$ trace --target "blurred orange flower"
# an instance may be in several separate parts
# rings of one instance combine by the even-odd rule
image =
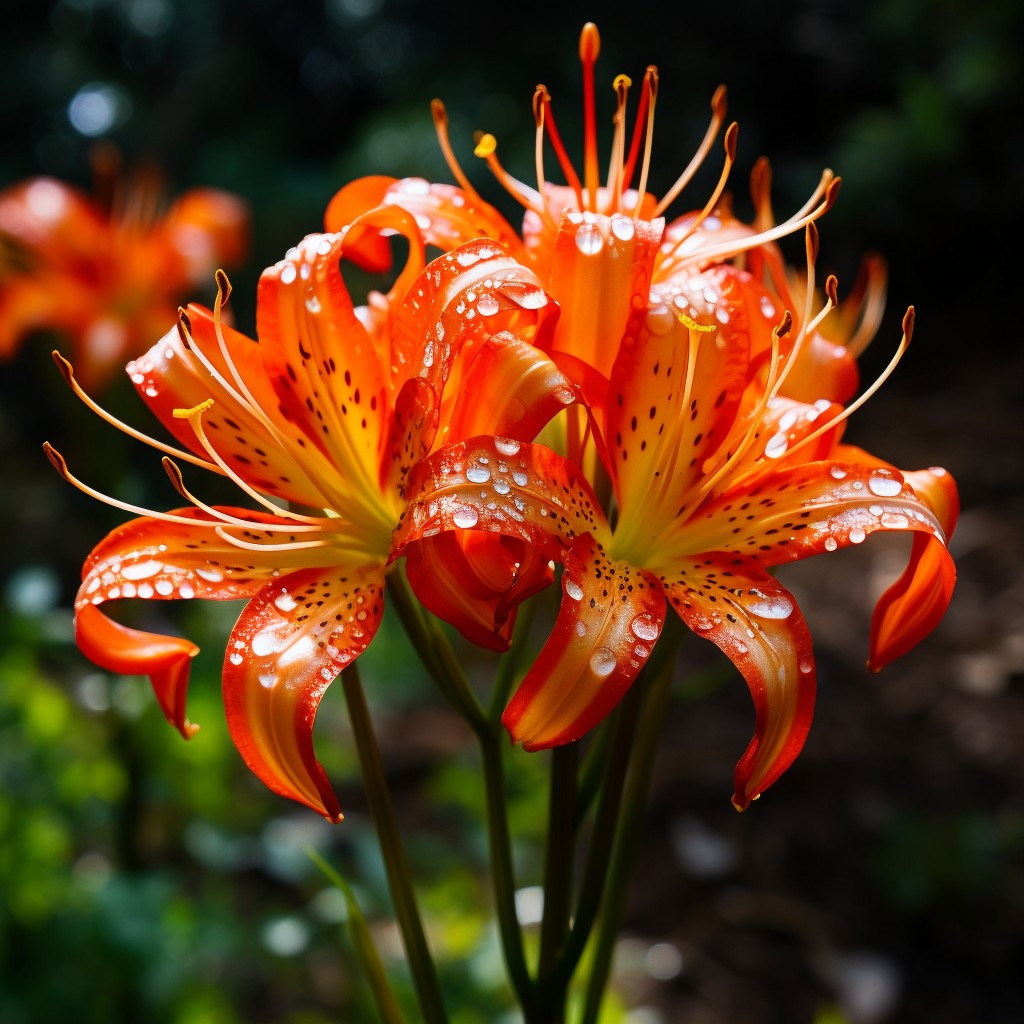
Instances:
[[[153,174],[142,174],[115,193],[108,205],[58,180],[44,177],[24,181],[0,192],[0,358],[10,358],[25,338],[38,330],[54,330],[70,342],[81,379],[89,388],[101,384],[128,358],[144,350],[175,321],[178,302],[189,289],[210,279],[215,269],[240,264],[248,247],[249,217],[245,202],[228,192],[202,187],[185,192],[162,213],[159,188]]]

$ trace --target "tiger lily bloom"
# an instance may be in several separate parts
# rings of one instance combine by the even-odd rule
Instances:
[[[248,211],[243,201],[224,191],[202,187],[184,193],[161,215],[157,190],[150,180],[140,180],[117,194],[109,208],[76,189],[52,178],[34,178],[0,191],[0,358],[10,358],[24,338],[41,329],[53,330],[68,339],[85,386],[101,385],[132,353],[143,350],[175,320],[177,304],[184,291],[209,280],[217,266],[233,267],[242,261],[247,247]]]
[[[395,556],[391,534],[404,514],[406,476],[431,450],[467,429],[478,432],[486,415],[512,440],[520,430],[535,431],[546,402],[551,413],[565,404],[535,383],[548,358],[521,339],[541,333],[554,310],[532,278],[494,244],[482,239],[424,266],[423,245],[413,218],[396,208],[371,212],[350,230],[400,232],[409,239],[409,260],[389,296],[377,296],[389,329],[381,331],[372,311],[353,306],[338,264],[346,249],[346,232],[310,236],[262,275],[257,296],[257,344],[222,322],[229,285],[221,273],[214,311],[191,305],[176,327],[127,368],[139,395],[183,447],[158,442],[107,416],[111,422],[165,453],[164,468],[188,505],[163,514],[107,498],[103,500],[142,515],[115,530],[89,554],[76,602],[76,637],[83,652],[108,671],[148,674],[167,719],[187,737],[193,732],[184,708],[192,642],[128,628],[108,618],[100,606],[118,599],[249,599],[228,640],[223,669],[223,689],[229,730],[246,763],[272,790],[306,804],[333,821],[342,815],[313,749],[311,730],[319,701],[335,675],[368,647],[382,618],[386,574]],[[497,631],[521,598],[552,579],[551,567],[513,537],[488,554],[488,571],[497,584],[483,596],[479,617]],[[237,483],[251,507],[211,506],[189,491],[182,468],[205,468]],[[423,535],[421,545],[406,545],[408,555],[430,563],[443,561],[445,537]],[[102,499],[73,476],[56,450],[46,451],[64,478]],[[102,413],[76,382],[70,365],[57,355],[58,366],[81,397]],[[430,577],[420,573],[419,590],[430,591]],[[551,367],[550,378],[569,386]]]
[[[914,539],[906,572],[879,600],[873,618],[869,664],[875,670],[909,650],[937,624],[950,600],[956,572],[946,546],[959,510],[954,483],[942,469],[906,473],[840,441],[845,421],[876,389],[881,379],[844,408],[858,386],[854,357],[877,325],[883,269],[869,261],[863,285],[836,329],[818,330],[838,302],[835,279],[829,278],[822,309],[814,300],[815,222],[834,202],[838,181],[827,172],[805,207],[779,226],[772,221],[765,164],[754,173],[757,223],[747,227],[734,219],[721,194],[735,149],[735,126],[726,131],[726,166],[715,194],[701,210],[666,225],[661,215],[706,153],[724,117],[723,97],[716,94],[713,124],[694,162],[660,202],[645,190],[658,74],[647,70],[636,131],[627,151],[623,117],[628,80],[615,80],[619,99],[610,176],[604,185],[598,181],[592,71],[598,48],[597,30],[588,24],[581,39],[586,105],[584,174],[578,176],[561,145],[544,87],[536,92],[538,184],[535,189],[511,178],[496,161],[494,139],[484,136],[476,151],[527,210],[521,239],[477,194],[451,157],[461,189],[413,180],[366,179],[339,192],[327,217],[350,217],[369,199],[414,212],[430,243],[445,248],[484,230],[507,245],[540,279],[561,310],[553,332],[536,341],[577,385],[589,415],[564,423],[565,457],[537,444],[517,445],[513,459],[482,437],[424,459],[411,479],[397,550],[432,532],[461,526],[522,539],[563,564],[561,608],[552,634],[506,709],[504,721],[514,741],[536,750],[577,740],[611,711],[646,662],[671,607],[692,630],[716,643],[744,675],[756,706],[755,736],[736,766],[733,802],[741,810],[777,779],[799,753],[810,725],[817,679],[810,633],[801,611],[772,571],[788,562],[858,544],[877,531],[911,532]],[[777,238],[802,229],[806,234],[807,270],[800,297],[775,248]],[[553,146],[569,185],[546,183],[540,154],[545,137]],[[913,310],[904,319],[904,338],[886,376],[910,343]],[[449,153],[443,110],[434,106],[442,144]],[[369,237],[361,245],[367,262],[380,254]],[[484,488],[472,479],[475,466],[489,469]]]

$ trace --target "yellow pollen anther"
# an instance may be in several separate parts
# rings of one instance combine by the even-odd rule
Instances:
[[[495,137],[491,133],[486,133],[480,138],[474,150],[474,155],[484,159],[493,155],[497,147],[497,142]]]
[[[181,419],[189,419],[194,416],[199,415],[206,411],[214,405],[214,399],[208,398],[194,407],[190,408],[182,408],[174,409],[172,414],[174,418]]]
[[[630,77],[624,74],[618,74],[613,82],[613,89],[617,92],[624,88],[627,89],[631,87],[633,83]]]
[[[694,320],[685,313],[681,311],[677,311],[677,317],[680,322],[690,330],[694,330],[703,333],[713,332],[717,329],[716,325],[703,325]]]

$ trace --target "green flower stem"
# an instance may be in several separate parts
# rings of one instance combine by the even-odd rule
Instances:
[[[538,976],[542,978],[551,970],[566,940],[571,910],[572,871],[575,833],[571,826],[576,798],[576,789],[578,765],[578,742],[554,748],[551,753],[551,779],[544,877],[544,905],[540,936]]]
[[[593,961],[581,1024],[596,1024],[611,967],[615,944],[625,913],[629,880],[642,820],[646,807],[657,747],[657,738],[666,717],[670,701],[673,671],[673,659],[669,658],[662,663],[653,675],[638,728],[635,752],[624,794],[623,805],[624,810],[618,822],[608,875]]]
[[[536,988],[527,968],[522,936],[515,905],[516,888],[511,853],[511,839],[509,830],[502,749],[502,735],[494,728],[479,736],[485,783],[487,828],[492,880],[500,938],[508,975],[527,1022],[533,1021]]]
[[[491,872],[500,937],[509,979],[528,1021],[532,1010],[535,988],[526,963],[522,937],[515,906],[515,885],[508,820],[500,723],[487,717],[473,693],[458,661],[434,617],[420,612],[405,578],[399,571],[389,575],[389,591],[408,635],[442,693],[474,732],[479,744],[483,765],[487,825]]]
[[[403,1024],[401,1012],[392,991],[382,962],[354,893],[343,877],[312,847],[307,847],[305,852],[332,884],[340,890],[346,903],[349,934],[362,971],[368,982],[379,1014],[383,1024]]]
[[[501,659],[496,673],[491,700],[487,714],[489,721],[493,723],[499,723],[523,661],[529,634],[540,598],[536,597],[520,606],[513,632],[510,649]]]
[[[477,735],[488,726],[487,719],[446,638],[431,615],[422,611],[415,599],[402,569],[398,567],[388,575],[388,595],[394,605],[408,637],[444,696],[456,711],[471,727]]]
[[[640,702],[646,679],[645,673],[631,687],[609,721],[611,741],[607,748],[606,770],[591,838],[572,927],[559,957],[553,968],[541,980],[540,1002],[555,1000],[566,991],[588,941],[599,910],[607,876],[609,857],[611,852],[621,805],[623,789],[629,767]]]
[[[365,788],[372,815],[378,834],[392,898],[424,1021],[428,1024],[445,1024],[447,1019],[435,966],[427,944],[411,880],[410,870],[401,839],[371,719],[356,664],[352,664],[342,671],[343,688],[355,739]]]

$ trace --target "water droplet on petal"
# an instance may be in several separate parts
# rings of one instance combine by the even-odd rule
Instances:
[[[508,493],[510,489],[510,485],[508,481],[501,478],[499,478],[494,481],[493,486],[494,491],[500,495],[503,495]]]
[[[642,613],[634,618],[630,624],[631,630],[638,639],[648,641],[653,641],[657,639],[660,631],[657,623],[651,615],[647,613]]]
[[[485,483],[490,480],[491,474],[489,469],[485,466],[474,464],[469,467],[466,471],[466,477],[468,481],[475,483]]]
[[[849,539],[852,544],[860,544],[866,539],[866,533],[861,527],[852,527],[849,532]]]
[[[786,451],[788,447],[788,439],[784,433],[776,433],[767,443],[765,449],[765,456],[772,459],[781,457]]]
[[[595,224],[587,222],[582,224],[577,228],[575,238],[576,245],[580,252],[586,255],[594,255],[600,252],[604,245],[604,241],[599,227]]]
[[[799,664],[799,671],[804,674],[808,674],[813,670],[814,666],[813,660],[810,658],[803,658]]]
[[[500,437],[496,437],[494,442],[495,450],[501,454],[512,457],[519,452],[521,446],[519,441],[513,439]]]
[[[287,613],[295,609],[297,604],[293,597],[287,593],[281,593],[274,601],[275,606],[283,613]]]
[[[462,506],[453,513],[452,520],[455,526],[466,529],[476,526],[479,520],[479,515],[476,509],[471,506]]]
[[[602,646],[595,649],[591,655],[589,662],[592,671],[599,677],[605,677],[611,674],[615,670],[617,662],[616,656],[612,650]]]
[[[768,595],[752,587],[748,593],[754,600],[745,603],[749,612],[762,618],[779,620],[788,618],[793,610],[793,603],[782,594]]]
[[[480,298],[477,304],[477,309],[480,314],[484,316],[491,316],[497,313],[501,307],[492,294],[483,294]]]
[[[841,467],[837,466],[831,466],[830,473],[833,478],[837,480],[843,480],[847,475],[847,471]]]
[[[838,543],[835,538],[830,536],[824,540],[824,548],[828,551],[835,551],[838,547]]]
[[[563,589],[568,597],[575,601],[581,601],[584,595],[584,591],[578,582],[572,577],[567,574],[563,575]]]
[[[243,656],[240,653],[234,652],[230,654],[229,659],[230,663],[236,666],[241,665],[244,660]]]
[[[902,489],[902,483],[897,479],[881,472],[877,472],[870,477],[868,483],[869,489],[878,496],[889,497],[895,496],[901,493]]]

